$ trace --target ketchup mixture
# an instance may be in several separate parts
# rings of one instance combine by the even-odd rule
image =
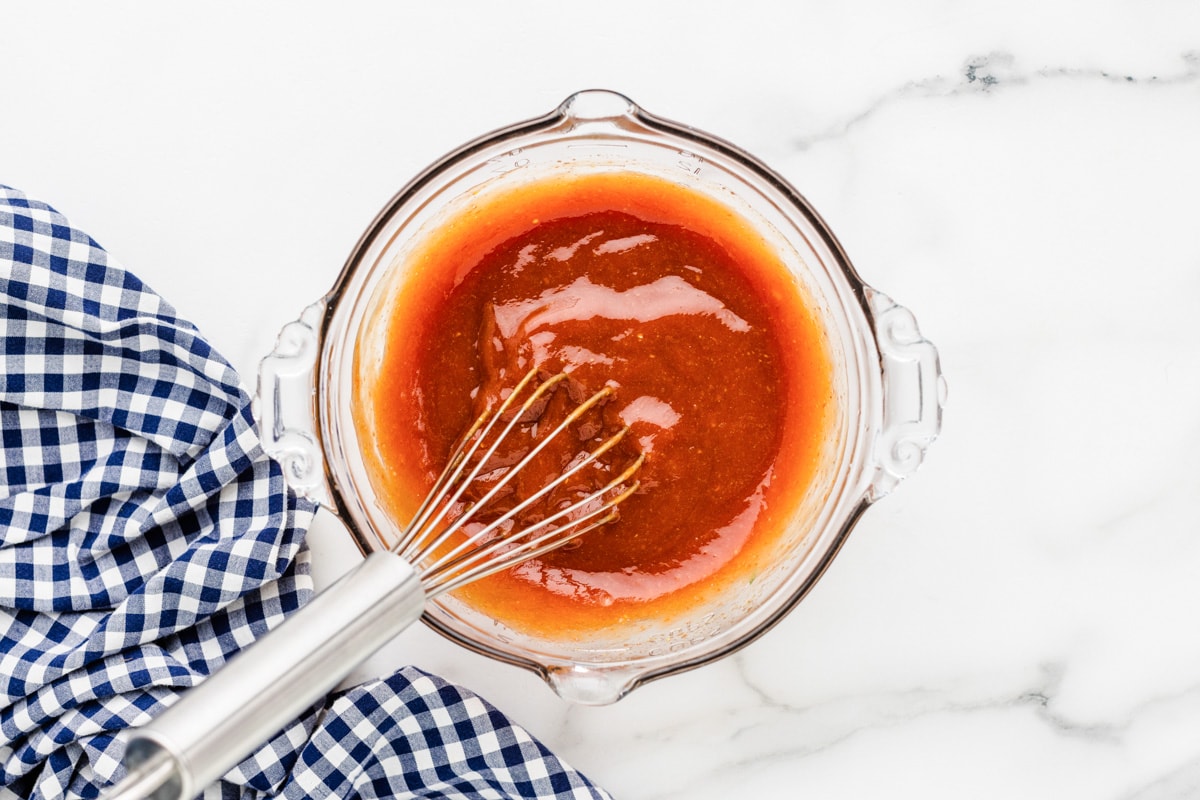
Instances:
[[[620,520],[589,533],[572,545],[458,591],[460,599],[517,630],[566,638],[613,625],[677,615],[737,581],[749,581],[769,556],[772,542],[811,480],[832,414],[831,371],[826,340],[795,281],[750,225],[717,202],[663,180],[629,173],[545,180],[487,201],[449,221],[413,254],[408,276],[380,317],[388,342],[376,364],[360,360],[356,390],[363,413],[357,423],[374,486],[396,520],[407,520],[486,398],[498,397],[533,367],[570,373],[570,394],[585,396],[608,384],[616,393],[558,456],[562,463],[621,425],[631,429],[610,463],[616,473],[639,452],[646,454],[639,492],[620,505]]]

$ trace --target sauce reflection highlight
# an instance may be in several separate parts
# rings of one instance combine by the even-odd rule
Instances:
[[[459,591],[461,599],[513,628],[545,636],[570,637],[635,620],[668,619],[753,576],[771,556],[772,543],[813,477],[832,413],[830,357],[821,325],[792,276],[749,222],[719,203],[661,179],[635,175],[604,174],[548,180],[488,199],[453,218],[414,251],[404,280],[385,303],[386,346],[377,364],[361,358],[355,394],[363,410],[357,422],[373,483],[394,517],[403,521],[435,477],[457,436],[489,398],[494,398],[534,366],[569,373],[575,395],[612,385],[616,395],[541,467],[549,475],[586,449],[589,441],[627,424],[632,430],[620,447],[649,454],[640,476],[644,490],[621,505],[621,519],[565,548]]]

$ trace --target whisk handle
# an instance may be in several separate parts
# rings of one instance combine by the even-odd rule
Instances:
[[[391,552],[376,552],[294,615],[197,686],[186,692],[172,707],[133,734],[124,759],[129,775],[104,800],[190,800],[334,687],[356,666],[421,616],[425,596],[413,567]]]

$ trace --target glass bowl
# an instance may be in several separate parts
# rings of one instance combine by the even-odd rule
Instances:
[[[354,424],[353,386],[356,348],[379,346],[372,305],[407,269],[405,256],[424,235],[489,191],[555,175],[610,171],[638,172],[670,180],[722,202],[751,223],[779,255],[817,311],[830,345],[837,413],[816,478],[800,502],[774,552],[774,563],[750,581],[679,618],[582,640],[540,638],[512,630],[446,595],[430,603],[423,619],[437,631],[473,651],[535,671],[564,699],[591,704],[614,702],[640,684],[702,665],[738,650],[772,627],[806,595],[832,562],[861,513],[919,467],[927,448],[939,433],[944,390],[936,349],[920,333],[912,313],[861,281],[833,233],[806,200],[779,175],[735,146],[689,127],[648,114],[623,95],[595,90],[574,94],[548,115],[496,131],[461,147],[426,169],[388,203],[359,240],[331,291],[282,330],[275,351],[262,362],[258,408],[264,447],[282,464],[292,488],[332,509],[346,524],[364,554],[383,549],[396,538],[397,522],[388,517],[370,482]]]

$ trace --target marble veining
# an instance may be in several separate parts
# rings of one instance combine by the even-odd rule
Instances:
[[[1163,75],[1156,74],[1138,75],[1109,71],[1102,68],[1087,68],[1063,66],[1038,68],[1033,70],[1019,69],[1013,54],[1001,50],[965,58],[960,74],[952,78],[939,75],[908,81],[880,95],[858,110],[821,131],[793,139],[792,143],[797,150],[804,151],[826,141],[839,137],[868,118],[884,105],[920,98],[945,98],[974,92],[991,93],[1046,80],[1067,79],[1074,81],[1097,81],[1138,86],[1175,86],[1195,83],[1200,77],[1200,51],[1188,50],[1179,55],[1180,67],[1176,72]]]

